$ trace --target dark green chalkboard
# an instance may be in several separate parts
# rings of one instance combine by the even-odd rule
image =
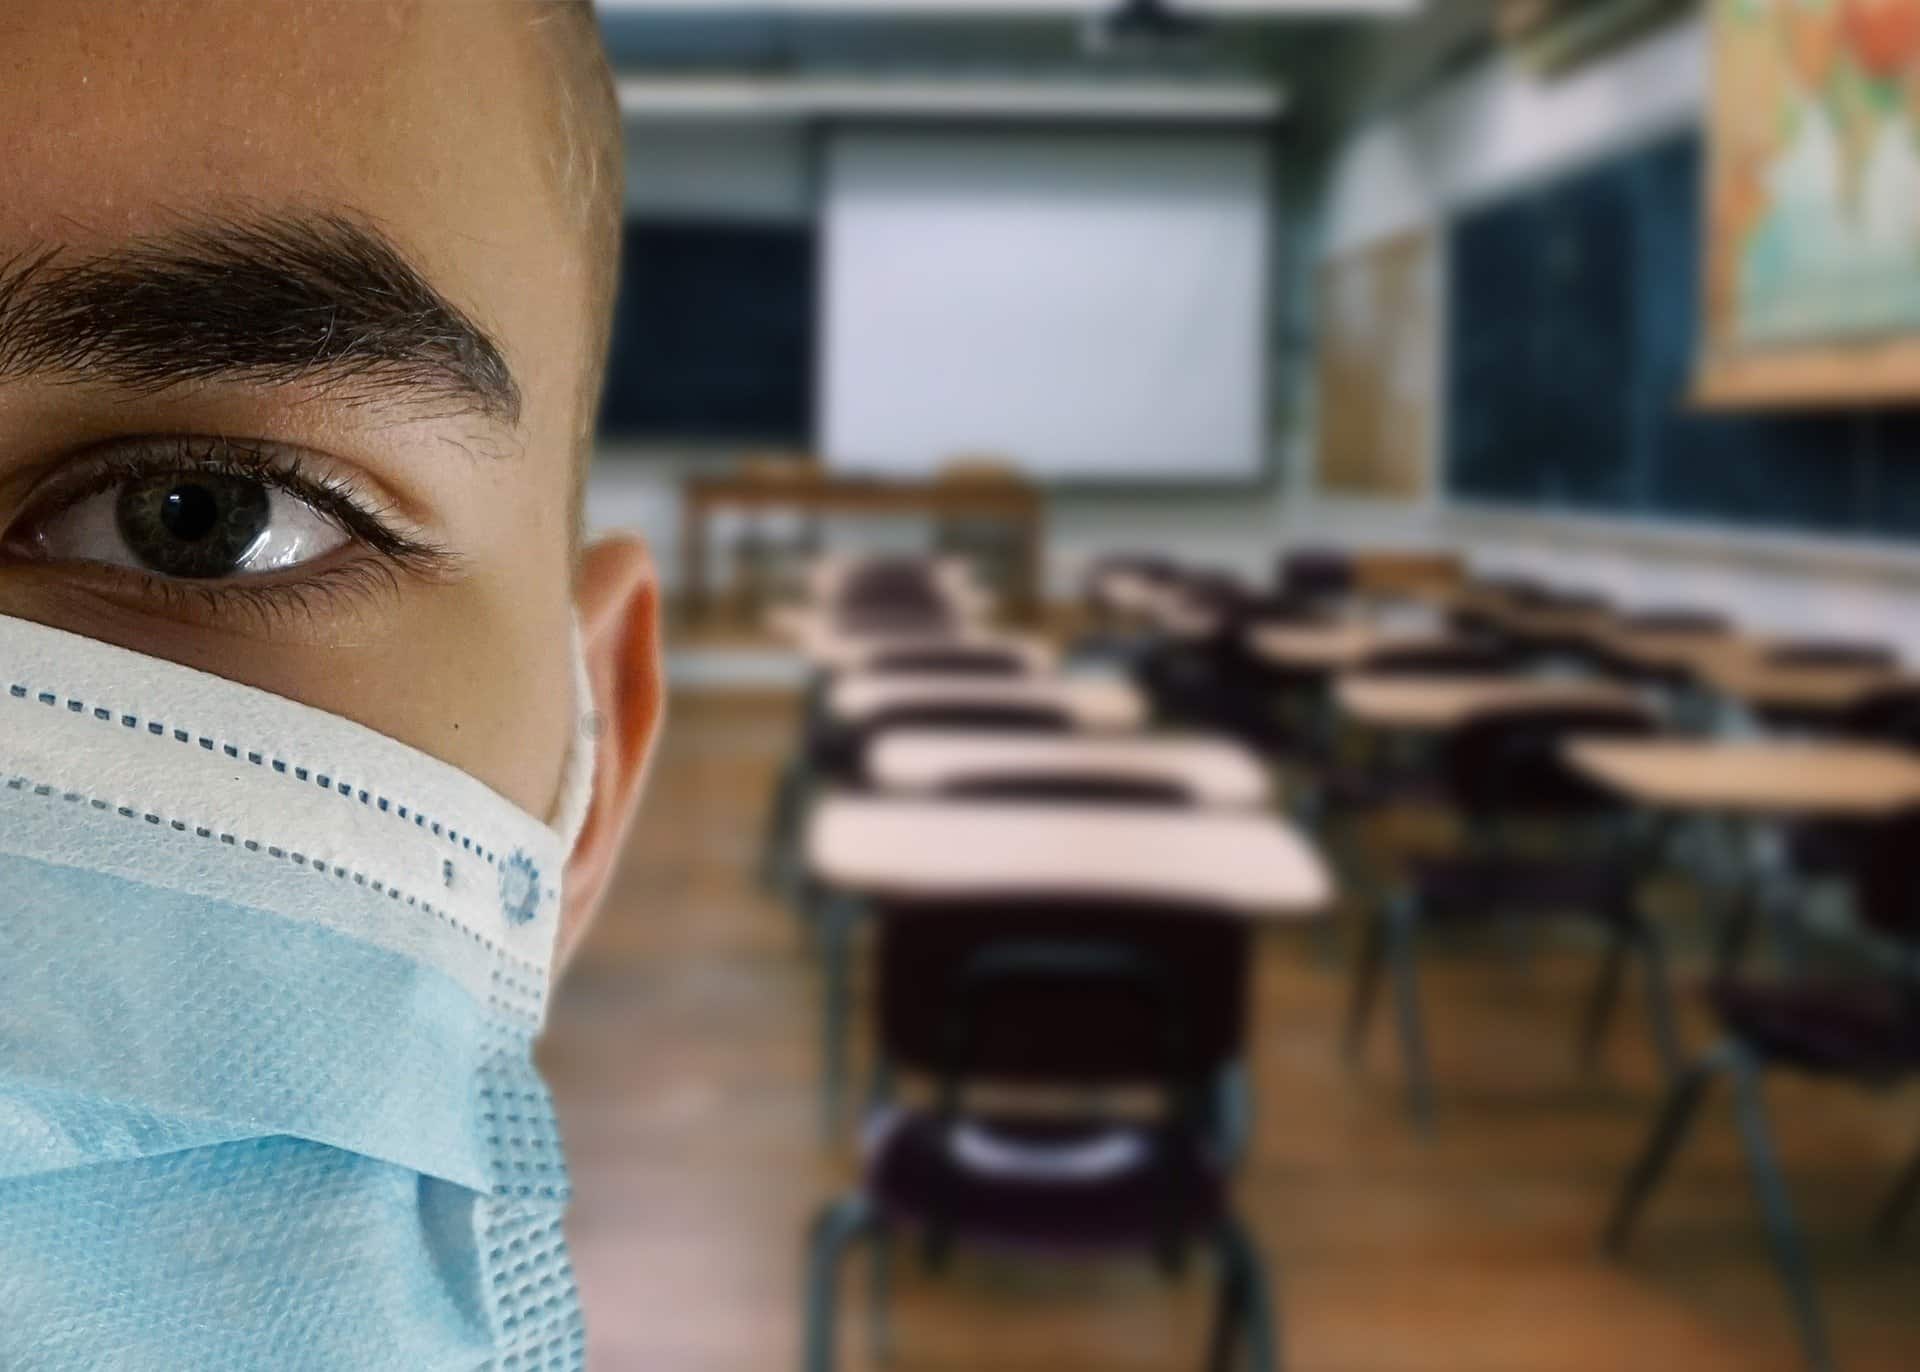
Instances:
[[[1561,513],[1642,516],[1875,539],[1920,538],[1920,410],[1712,414],[1686,406],[1698,326],[1701,150],[1698,136],[1687,132],[1477,207],[1453,220],[1448,232],[1446,486],[1455,498]]]

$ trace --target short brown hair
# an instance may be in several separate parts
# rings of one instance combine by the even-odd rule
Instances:
[[[624,168],[621,121],[614,81],[591,0],[538,0],[531,23],[548,49],[548,66],[553,74],[554,158],[558,187],[583,238],[589,284],[587,365],[581,378],[575,460],[575,507],[578,512],[593,443],[599,396],[603,386],[617,285],[624,206]]]

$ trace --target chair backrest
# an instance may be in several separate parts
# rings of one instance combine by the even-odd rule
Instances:
[[[1245,920],[1209,908],[1122,899],[1015,898],[996,900],[920,900],[883,903],[877,927],[878,1008],[875,1031],[888,1059],[955,1084],[972,1081],[1074,1086],[1164,1085],[1174,1090],[1210,1078],[1243,1053],[1247,1030],[1249,932]]]
[[[889,637],[921,637],[936,636],[950,632],[954,626],[954,618],[949,606],[943,601],[931,604],[840,606],[833,616],[834,627],[843,633],[882,639]]]
[[[875,558],[861,563],[848,572],[837,593],[837,608],[843,612],[942,609],[946,603],[938,585],[933,566],[924,558]]]
[[[1920,751],[1920,686],[1907,685],[1882,689],[1864,697],[1849,709],[1842,718],[1841,727],[1846,734]]]
[[[1620,616],[1616,622],[1618,628],[1630,633],[1655,635],[1664,634],[1697,636],[1716,635],[1729,635],[1734,631],[1731,618],[1716,611],[1682,608],[1660,608],[1639,611]]]
[[[1515,667],[1513,653],[1496,644],[1484,641],[1383,647],[1369,654],[1357,670],[1361,674],[1373,676],[1430,676],[1481,677],[1501,674]]]
[[[1770,666],[1795,668],[1882,669],[1890,670],[1899,666],[1899,655],[1891,645],[1869,641],[1829,639],[1805,639],[1776,644],[1764,656]]]
[[[1234,609],[1235,626],[1241,629],[1261,625],[1292,626],[1310,626],[1330,623],[1331,617],[1324,603],[1312,597],[1285,593],[1280,593],[1248,598]]]
[[[1855,904],[1860,921],[1886,937],[1909,943],[1920,941],[1920,807],[1910,808],[1865,829],[1855,881]]]
[[[1074,804],[1093,804],[1185,808],[1197,803],[1188,787],[1171,778],[1067,768],[1055,769],[977,774],[957,779],[940,788],[943,794],[956,798],[1042,801]]]
[[[1592,815],[1621,808],[1617,797],[1576,771],[1565,757],[1565,743],[1577,737],[1645,737],[1657,731],[1651,715],[1636,707],[1557,706],[1504,708],[1475,716],[1449,734],[1444,745],[1445,771],[1451,796],[1464,812],[1481,818]]]
[[[955,645],[948,647],[929,647],[907,648],[877,653],[864,665],[867,673],[879,675],[943,675],[977,677],[1015,677],[1027,675],[1028,662],[1017,653],[1001,648]]]
[[[1294,596],[1325,597],[1345,595],[1353,589],[1355,582],[1355,567],[1352,557],[1344,551],[1330,548],[1306,548],[1288,552],[1280,558],[1276,581],[1281,593]]]

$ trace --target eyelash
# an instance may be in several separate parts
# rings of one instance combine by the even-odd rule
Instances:
[[[193,583],[131,568],[114,569],[171,612],[193,609],[218,615],[238,608],[269,620],[290,609],[313,614],[336,598],[364,596],[395,589],[399,572],[430,578],[447,575],[458,561],[446,547],[396,528],[393,509],[339,475],[316,471],[297,449],[242,440],[191,436],[161,436],[120,440],[107,449],[68,465],[79,470],[31,500],[11,527],[52,516],[88,498],[132,481],[177,475],[222,475],[253,481],[300,499],[371,555],[331,565],[297,569],[280,574]]]

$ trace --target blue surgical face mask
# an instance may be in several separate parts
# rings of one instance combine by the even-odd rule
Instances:
[[[247,687],[25,621],[0,618],[0,1367],[13,1372],[163,1372],[259,1369],[551,1372],[583,1365],[584,1336],[561,1226],[568,1184],[549,1098],[529,1058],[545,1010],[563,861],[583,815],[593,768],[581,727],[560,817],[543,824],[460,771],[353,723]]]

